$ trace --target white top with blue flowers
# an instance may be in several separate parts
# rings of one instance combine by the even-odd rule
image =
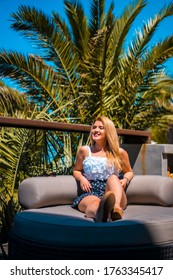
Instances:
[[[111,166],[107,164],[107,158],[105,157],[92,156],[90,147],[88,145],[89,152],[89,156],[84,159],[83,164],[83,169],[84,173],[83,174],[89,181],[94,180],[107,180],[110,175],[114,174],[118,176],[119,176],[119,174],[118,170],[116,170],[114,166]]]

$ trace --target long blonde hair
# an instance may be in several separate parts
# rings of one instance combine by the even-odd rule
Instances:
[[[116,129],[114,123],[108,118],[104,116],[98,116],[93,123],[93,125],[96,121],[100,121],[102,122],[105,129],[106,139],[107,143],[106,144],[106,155],[108,159],[108,163],[115,166],[115,168],[121,171],[122,167],[121,166],[121,162],[119,148],[119,141]],[[95,142],[92,138],[90,133],[90,138],[92,146],[93,144],[94,146]]]

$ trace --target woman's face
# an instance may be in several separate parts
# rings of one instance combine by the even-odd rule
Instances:
[[[93,125],[91,129],[91,133],[92,139],[96,142],[102,140],[102,141],[106,139],[106,134],[104,126],[102,122],[100,121],[96,121]]]

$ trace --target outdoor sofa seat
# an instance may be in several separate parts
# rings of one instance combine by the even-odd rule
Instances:
[[[84,217],[84,214],[71,207],[72,202],[80,191],[78,183],[72,175],[60,175],[53,177],[34,177],[26,179],[20,184],[18,192],[19,197],[19,201],[23,208],[22,211],[18,212],[15,216],[11,232],[9,238],[9,258],[12,259],[110,259],[173,259],[173,179],[157,175],[136,175],[130,183],[126,191],[128,200],[128,205],[124,212],[123,219],[118,221],[105,223],[96,223],[91,219]]]

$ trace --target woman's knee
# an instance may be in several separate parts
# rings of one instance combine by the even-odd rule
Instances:
[[[111,175],[108,179],[106,185],[106,191],[105,189],[106,193],[108,191],[112,191],[117,195],[115,196],[119,195],[121,198],[122,194],[123,190],[124,191],[119,179],[116,175]]]
[[[88,196],[84,198],[80,201],[80,202],[78,206],[78,209],[82,212],[86,212],[86,209],[95,208],[97,208],[99,204],[100,200],[98,197],[94,196]]]
[[[118,177],[116,175],[112,175],[108,177],[110,178],[107,179],[107,183],[106,184],[107,186],[116,185],[120,185],[120,181]]]
[[[117,176],[118,175],[113,174],[109,176],[107,180],[108,181],[115,180],[119,180]]]

